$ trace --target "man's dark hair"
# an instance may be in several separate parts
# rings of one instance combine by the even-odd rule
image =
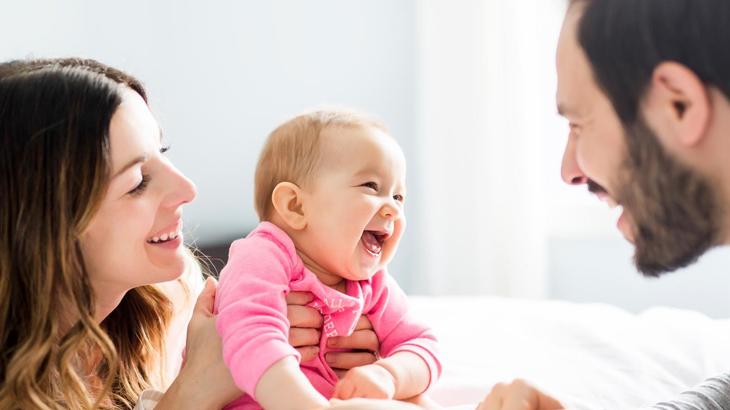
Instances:
[[[706,85],[715,87],[730,98],[730,1],[726,0],[570,0],[571,7],[578,6],[585,8],[578,30],[578,40],[592,67],[597,84],[611,101],[624,126],[633,125],[639,116],[639,105],[650,82],[653,71],[658,64],[665,61],[675,61],[691,69]]]

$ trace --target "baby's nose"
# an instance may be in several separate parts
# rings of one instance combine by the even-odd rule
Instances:
[[[400,207],[394,204],[389,203],[382,207],[380,213],[382,217],[392,220],[396,220],[400,218],[402,211]]]

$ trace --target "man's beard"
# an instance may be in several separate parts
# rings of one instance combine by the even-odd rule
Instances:
[[[622,205],[633,226],[635,238],[634,264],[644,276],[656,277],[686,266],[694,262],[708,250],[719,243],[723,214],[716,195],[709,180],[670,156],[660,144],[658,139],[643,120],[639,120],[627,129],[626,136],[628,151],[620,175],[616,200]]]

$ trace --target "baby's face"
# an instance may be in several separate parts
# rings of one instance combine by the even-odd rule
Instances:
[[[404,155],[394,139],[380,130],[371,127],[361,128],[330,127],[322,133],[323,163],[304,204],[308,224],[304,232],[305,238],[299,247],[318,267],[331,274],[350,280],[362,280],[369,279],[392,259],[405,227],[404,212],[406,164]]]

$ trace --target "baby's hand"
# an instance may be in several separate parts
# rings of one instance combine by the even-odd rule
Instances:
[[[395,380],[391,374],[384,368],[378,365],[374,364],[354,368],[348,371],[343,378],[338,381],[334,388],[333,398],[344,400],[356,398],[392,399],[396,390]]]

